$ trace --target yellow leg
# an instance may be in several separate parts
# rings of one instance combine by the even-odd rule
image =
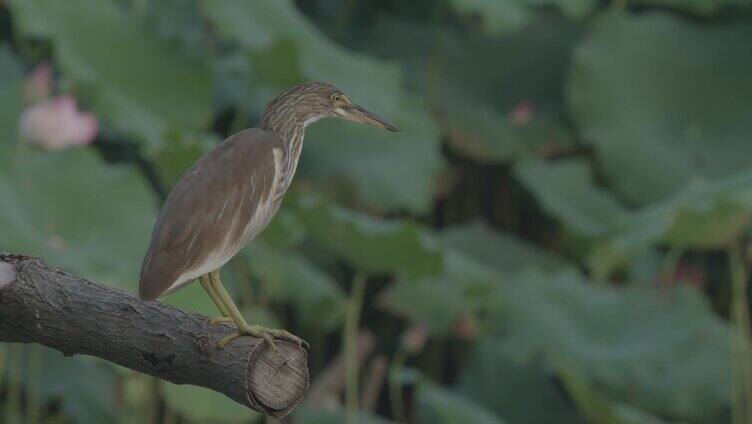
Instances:
[[[211,324],[215,324],[219,322],[234,322],[226,307],[217,294],[212,285],[210,279],[209,274],[205,274],[199,278],[200,283],[220,311],[222,315],[221,317],[213,318],[210,321]]]
[[[232,300],[229,294],[222,285],[218,270],[209,274],[211,285],[218,297],[225,307],[234,321],[238,328],[238,332],[232,334],[222,339],[219,343],[220,347],[224,347],[233,340],[243,334],[249,335],[264,339],[276,352],[277,350],[272,337],[276,337],[291,341],[300,345],[307,344],[306,342],[299,338],[284,330],[271,329],[256,325],[250,325],[247,323],[239,310]]]

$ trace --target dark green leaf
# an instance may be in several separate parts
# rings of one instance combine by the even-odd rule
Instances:
[[[294,415],[295,423],[300,424],[345,424],[347,421],[347,414],[345,410],[341,409],[335,409],[315,407],[304,405],[297,409]],[[366,412],[360,411],[357,415],[358,424],[388,424],[392,422]]]
[[[442,272],[439,276],[416,278],[400,278],[383,292],[380,302],[383,307],[393,313],[407,318],[416,323],[428,324],[432,332],[443,335],[450,334],[460,318],[474,317],[490,307],[489,302],[498,293],[504,280],[526,270],[555,271],[567,268],[565,263],[556,257],[509,235],[497,232],[480,223],[462,226],[451,227],[439,234],[444,258]]]
[[[7,165],[12,153],[16,147],[16,142],[18,138],[18,125],[23,105],[22,90],[23,86],[22,71],[21,66],[17,59],[7,46],[0,44],[0,165]]]
[[[557,422],[561,424],[570,423],[580,423],[577,412],[569,402],[565,394],[555,383],[554,375],[532,366],[520,366],[511,362],[495,344],[487,341],[481,341],[464,361],[464,365],[459,377],[458,392],[468,399],[473,399],[498,415],[513,423],[526,424]]]
[[[211,41],[199,11],[197,0],[162,0],[133,3],[133,7],[138,13],[143,15],[148,26],[157,36],[180,48],[182,52],[188,56],[192,56],[199,60],[206,56]]]
[[[54,265],[88,278],[132,289],[136,288],[138,273],[155,217],[155,201],[144,180],[134,169],[124,166],[106,166],[92,150],[80,148],[56,153],[30,153],[16,156],[9,170],[0,171],[0,242],[3,249],[40,256]]]
[[[579,18],[590,12],[597,4],[595,0],[451,0],[452,7],[460,13],[479,17],[482,21],[485,30],[493,35],[501,35],[519,30],[535,20],[537,7],[551,5],[559,7],[562,12],[571,18]]]
[[[167,138],[204,129],[210,120],[212,92],[211,77],[208,69],[197,61],[188,59],[153,35],[136,17],[128,13],[112,0],[73,0],[62,2],[54,0],[13,0],[10,4],[17,28],[23,36],[50,39],[54,48],[56,62],[82,98],[90,102],[97,114],[123,133],[147,143],[149,152],[157,152]]]
[[[396,134],[379,129],[344,122],[323,122],[310,129],[310,140],[306,147],[300,174],[317,179],[326,189],[337,188],[346,193],[355,188],[355,199],[388,210],[407,208],[412,211],[424,211],[430,209],[438,175],[444,166],[444,162],[437,147],[438,132],[431,120],[420,107],[415,109],[405,107],[406,114],[399,123],[404,133]]]
[[[554,278],[539,274],[531,274],[519,278],[506,286],[503,297],[496,309],[503,338],[501,345],[505,352],[519,359],[541,358],[555,370],[565,370],[582,375],[607,389],[608,394],[655,413],[684,419],[714,416],[729,405],[731,393],[730,346],[731,334],[729,326],[717,318],[698,292],[682,286],[665,296],[659,296],[654,290],[645,288],[616,289],[589,284],[576,274],[566,273]]]
[[[584,160],[570,159],[551,163],[535,160],[530,160],[519,163],[515,166],[515,174],[527,188],[531,191],[546,210],[560,220],[569,230],[583,237],[592,238],[603,237],[628,217],[627,211],[616,201],[612,195],[594,184],[588,164]]]
[[[475,105],[463,103],[459,98],[444,101],[443,112],[446,118],[442,123],[448,131],[451,144],[454,149],[480,162],[504,162],[535,153],[546,153],[550,149],[562,149],[570,146],[569,135],[556,118],[531,112],[530,122],[515,125],[507,118],[480,104]],[[527,103],[533,108],[533,103]]]
[[[188,385],[177,385],[166,382],[162,384],[162,391],[166,404],[174,411],[192,421],[199,422],[213,421],[224,423],[252,423],[260,420],[262,415],[238,403],[215,391],[201,387]]]
[[[271,247],[279,249],[289,249],[295,247],[304,239],[306,232],[302,222],[300,221],[292,207],[288,208],[282,207],[267,228],[262,233],[258,239]]]
[[[485,28],[490,34],[498,35],[517,30],[526,25],[534,18],[534,12],[527,7],[524,3],[514,0],[451,0],[451,4],[459,13],[475,15],[481,18]]]
[[[501,424],[506,423],[503,419],[472,400],[428,382],[424,382],[419,385],[417,397],[417,422],[428,424],[443,424],[466,423],[489,424]]]
[[[570,75],[568,94],[571,111],[586,141],[592,143],[607,175],[617,188],[633,202],[645,203],[661,199],[675,192],[694,178],[729,175],[748,165],[752,149],[748,134],[752,131],[752,103],[747,100],[752,97],[752,57],[749,53],[749,41],[752,37],[752,26],[748,20],[719,25],[701,26],[672,15],[653,13],[634,15],[614,12],[605,14],[597,20],[589,39],[577,49]]]
[[[667,7],[689,12],[702,16],[707,16],[716,15],[725,9],[730,9],[735,6],[742,7],[750,7],[751,3],[746,0],[637,0],[637,2],[645,5],[659,7]]]
[[[251,272],[262,281],[272,298],[290,302],[301,316],[302,322],[324,331],[331,330],[343,319],[346,299],[344,293],[331,277],[300,255],[290,251],[281,251],[267,246],[259,242],[250,245],[244,252],[248,260]]]
[[[437,243],[432,240],[424,228],[410,221],[387,220],[377,219],[366,214],[345,209],[332,204],[313,194],[305,194],[298,200],[297,213],[310,235],[324,248],[343,258],[355,266],[365,271],[379,273],[394,273],[411,276],[430,275],[440,272],[442,265],[442,254]]]
[[[8,378],[22,383],[28,393],[35,393],[42,402],[50,402],[59,401],[64,414],[76,422],[87,423],[115,422],[122,413],[116,402],[115,391],[116,376],[112,367],[97,359],[82,357],[65,357],[59,352],[37,345],[17,345],[12,348],[23,355],[22,359],[8,370]]]
[[[192,165],[203,155],[215,147],[219,140],[217,136],[213,134],[187,134],[182,137],[173,140],[168,144],[164,146],[159,151],[153,158],[156,170],[159,173],[160,181],[164,185],[166,189],[171,189],[177,182],[182,175],[189,170]]]
[[[383,308],[390,312],[407,318],[414,323],[427,324],[432,333],[443,335],[451,334],[457,321],[461,316],[474,312],[464,296],[462,288],[455,284],[454,280],[441,277],[432,279],[406,280],[400,280],[388,287],[382,294],[379,300]]]
[[[481,221],[477,221],[466,225],[450,227],[440,232],[440,238],[445,245],[472,258],[486,266],[495,270],[503,275],[511,275],[527,269],[535,269],[549,271],[559,270],[567,266],[563,260],[555,255],[528,243],[510,234],[496,231]]]
[[[622,227],[605,242],[597,246],[590,260],[592,268],[599,275],[606,275],[615,268],[646,252],[657,244],[669,244],[683,248],[718,249],[724,248],[742,236],[748,228],[752,215],[752,170],[748,169],[726,178],[718,178],[711,180],[697,180],[665,200],[643,208],[623,223]]]

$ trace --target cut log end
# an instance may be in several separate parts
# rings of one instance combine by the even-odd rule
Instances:
[[[0,289],[11,283],[15,281],[17,277],[17,272],[14,264],[0,260]]]
[[[248,390],[250,403],[264,410],[270,415],[279,418],[283,417],[295,408],[304,396],[308,389],[309,381],[306,350],[294,343],[280,340],[274,340],[279,352],[276,352],[264,343],[258,343],[258,353],[253,354],[248,369],[248,384],[254,390]]]

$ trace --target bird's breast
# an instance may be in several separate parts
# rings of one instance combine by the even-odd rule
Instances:
[[[294,136],[288,145],[286,153],[280,150],[279,159],[276,168],[278,171],[275,180],[274,200],[277,210],[282,203],[283,198],[291,183],[296,171],[302,149],[303,133]],[[278,157],[275,150],[275,158]]]
[[[258,235],[268,224],[272,219],[278,210],[287,188],[287,176],[285,160],[285,155],[282,149],[274,148],[275,173],[271,181],[271,186],[261,196],[260,200],[255,208],[251,213],[243,233],[242,245],[244,245]]]

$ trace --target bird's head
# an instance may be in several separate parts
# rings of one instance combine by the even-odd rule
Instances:
[[[330,84],[321,82],[313,82],[298,85],[281,94],[269,103],[262,117],[259,127],[273,129],[293,123],[300,124],[304,127],[323,118],[332,117],[337,117],[356,122],[370,125],[396,132],[400,131],[398,127],[387,122],[375,114],[352,102],[342,91]]]

